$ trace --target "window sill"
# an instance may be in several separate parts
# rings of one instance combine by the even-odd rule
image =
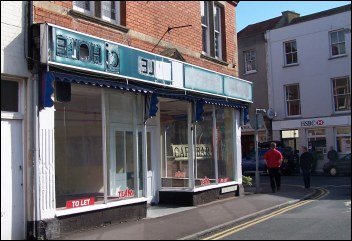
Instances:
[[[286,120],[298,119],[302,119],[302,115],[295,115],[293,116],[286,116],[285,119]]]
[[[72,10],[69,11],[69,15],[83,19],[109,27],[120,31],[126,33],[129,31],[129,28],[119,25],[114,24],[96,17],[85,14],[75,10],[70,9]]]
[[[331,56],[328,60],[338,59],[339,58],[343,58],[349,56],[346,54],[342,54],[344,55]]]
[[[200,58],[201,58],[205,59],[209,61],[214,62],[221,65],[226,66],[230,65],[229,64],[229,63],[223,61],[209,56],[202,54],[201,53]]]
[[[242,74],[244,75],[248,75],[257,73],[257,71],[255,70],[251,71],[249,71]]]
[[[116,207],[138,203],[142,203],[147,202],[147,198],[141,197],[139,198],[134,198],[128,199],[112,202],[107,203],[97,204],[81,207],[66,209],[60,210],[56,210],[55,213],[56,217],[59,217],[69,215],[76,214],[89,211],[93,211]]]
[[[293,63],[295,64],[284,65],[283,68],[291,67],[300,65],[297,63]]]
[[[335,111],[333,114],[333,116],[339,116],[349,114],[351,113],[351,110],[345,110],[341,111]]]

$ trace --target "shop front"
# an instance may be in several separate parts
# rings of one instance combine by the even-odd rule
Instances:
[[[333,147],[338,153],[340,157],[351,152],[351,120],[349,115],[342,115],[340,116],[326,117],[300,119],[281,121],[274,121],[273,126],[274,136],[282,140],[287,144],[299,151],[301,146],[307,146],[310,151],[315,151],[317,155],[317,163],[315,172],[323,172],[322,168],[324,163],[328,161],[327,154],[330,147]]]
[[[239,195],[239,187],[242,183],[241,166],[241,128],[244,110],[252,100],[252,84],[246,81],[158,55],[90,36],[53,25],[44,24],[40,26],[41,40],[41,109],[39,113],[39,127],[40,158],[36,170],[37,185],[36,189],[38,217],[44,223],[46,235],[54,237],[58,234],[122,221],[135,220],[146,217],[147,204],[154,205],[161,203],[184,205],[197,205],[232,196]]]

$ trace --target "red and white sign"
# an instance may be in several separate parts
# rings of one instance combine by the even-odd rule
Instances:
[[[128,187],[124,190],[117,190],[116,194],[118,197],[119,198],[127,198],[134,197],[134,190],[128,188]]]
[[[184,172],[178,171],[175,173],[175,177],[181,178],[185,178],[186,177],[186,173]]]
[[[323,125],[324,123],[324,121],[322,120],[317,120],[316,123],[318,125]]]
[[[96,198],[92,197],[90,198],[86,198],[82,199],[72,200],[66,201],[66,208],[74,208],[81,207],[85,206],[94,205],[95,199]]]
[[[210,179],[209,178],[205,176],[205,178],[204,179],[200,179],[201,185],[209,185],[210,183]]]
[[[218,179],[218,183],[222,183],[229,182],[231,179],[228,177],[224,177],[226,178],[220,178]]]

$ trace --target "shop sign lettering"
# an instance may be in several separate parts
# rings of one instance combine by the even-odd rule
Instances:
[[[66,201],[66,208],[74,208],[81,207],[85,206],[94,205],[95,200],[94,197],[90,197],[92,198],[78,199],[74,200],[70,200]]]
[[[138,60],[138,70],[140,74],[146,75],[152,77],[154,77],[155,62],[154,60],[150,60],[142,57],[139,57]]]
[[[324,125],[324,121],[322,120],[309,120],[307,121],[301,121],[301,125],[302,127],[305,126],[320,126]]]
[[[189,148],[188,150],[188,145],[170,145],[172,146],[173,154],[174,158],[175,156],[175,160],[187,160],[188,158]],[[196,147],[196,155],[197,159],[211,158],[212,156],[212,147],[211,145],[203,144],[197,144]]]
[[[89,69],[113,73],[117,75],[120,71],[120,54],[119,45],[99,40],[92,37],[82,35],[78,33],[74,33],[66,30],[55,28],[55,36],[53,44],[53,55],[49,56],[49,60],[68,65]]]
[[[49,24],[41,24],[41,32],[46,33],[41,35],[40,43],[46,43],[41,45],[41,63],[51,65],[59,64],[69,68],[74,67],[95,73],[97,72],[114,76],[126,78],[132,78],[138,81],[148,81],[167,86],[172,86],[178,89],[194,91],[214,95],[226,97],[237,100],[248,102],[252,102],[252,83],[235,77],[228,76],[190,64],[172,60],[172,58],[165,57],[99,38]],[[197,79],[200,81],[193,81]]]
[[[117,197],[120,198],[125,198],[134,197],[134,190],[132,189],[127,188],[124,190],[118,190],[116,193]]]

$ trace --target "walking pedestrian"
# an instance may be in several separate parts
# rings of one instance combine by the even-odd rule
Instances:
[[[301,149],[302,153],[300,157],[300,165],[302,172],[304,184],[306,189],[310,188],[310,178],[311,170],[313,162],[313,157],[312,155],[308,150],[306,146],[302,146]]]
[[[266,162],[267,168],[269,173],[270,181],[271,188],[273,193],[280,190],[281,184],[281,175],[280,168],[282,163],[283,157],[281,153],[281,152],[276,149],[276,144],[277,143],[273,142],[270,145],[270,150],[269,150],[264,154],[264,158]]]

